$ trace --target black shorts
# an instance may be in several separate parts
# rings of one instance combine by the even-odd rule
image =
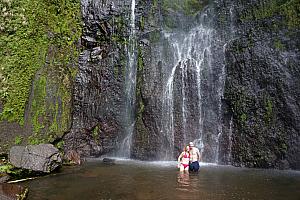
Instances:
[[[189,169],[189,171],[191,171],[195,172],[199,171],[200,165],[199,167],[199,162],[197,161],[193,162],[190,162]]]

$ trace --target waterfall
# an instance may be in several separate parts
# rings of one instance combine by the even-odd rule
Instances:
[[[229,137],[228,146],[228,150],[229,148],[228,155],[228,160],[227,160],[230,164],[231,162],[232,146],[232,142],[233,126],[233,117],[231,117],[229,124],[229,132],[228,139]]]
[[[169,51],[171,51],[172,58],[166,59],[163,58],[163,62],[165,69],[165,84],[163,92],[162,105],[162,130],[161,130],[163,138],[160,159],[165,160],[173,159],[174,155],[175,129],[175,119],[174,112],[175,114],[174,99],[174,87],[179,87],[176,78],[177,73],[181,72],[181,109],[180,109],[182,120],[182,136],[183,140],[181,146],[188,143],[190,141],[194,141],[196,146],[202,150],[203,150],[203,133],[202,92],[202,76],[203,70],[210,71],[212,66],[211,61],[211,42],[214,30],[200,25],[187,32],[163,32],[164,37],[170,47]],[[186,130],[190,127],[189,123],[190,116],[192,112],[196,112],[198,117],[196,126],[197,128],[193,130]],[[196,85],[196,90],[193,95],[189,91],[189,78],[193,79],[193,85]],[[192,101],[196,110],[191,110],[188,105]]]
[[[135,123],[135,117],[136,85],[136,48],[135,13],[135,0],[132,0],[131,3],[130,27],[129,41],[127,50],[128,56],[128,61],[126,69],[125,84],[126,89],[125,90],[126,99],[125,106],[125,118],[124,116],[125,124],[125,137],[121,143],[118,154],[118,156],[125,157],[129,158],[130,156],[132,140],[132,136],[134,131]]]
[[[229,13],[230,21],[230,27],[229,32],[230,32],[228,40],[230,41],[231,40],[235,37],[236,33],[235,20],[235,16],[234,9],[233,5],[230,5]],[[229,124],[229,133],[225,137],[228,137],[228,147],[227,162],[231,162],[232,134],[232,128],[233,118],[231,117]],[[222,106],[221,101],[223,97],[224,91],[224,87],[220,87],[218,91],[219,101],[219,121],[221,122],[223,121]],[[225,70],[226,60],[224,55],[224,62],[222,65],[222,72],[220,76],[219,75],[219,80],[221,85],[225,85],[225,75],[226,77]],[[219,123],[218,126],[218,133],[219,131],[217,142],[218,140],[218,147],[219,145],[219,138],[224,138],[224,136],[221,134],[225,134],[227,133],[223,133],[223,130],[222,123]],[[223,47],[223,53],[225,56],[226,47],[228,43],[225,43]],[[218,162],[219,154],[220,149],[218,148],[216,159],[216,162]]]
[[[217,93],[218,99],[218,133],[216,141],[217,143],[216,155],[215,159],[215,163],[218,163],[220,150],[219,141],[223,133],[223,128],[222,123],[223,119],[222,108],[222,100],[224,92],[225,78],[225,57],[224,58],[224,63],[222,64],[221,73],[219,76],[219,85],[223,87],[218,87]],[[224,56],[225,54],[226,43],[223,47],[223,50]]]

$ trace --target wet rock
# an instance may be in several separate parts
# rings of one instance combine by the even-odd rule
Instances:
[[[298,67],[300,62],[299,49],[300,40],[299,35],[299,27],[290,27],[286,21],[282,19],[278,13],[270,13],[268,17],[253,15],[250,14],[254,9],[256,14],[266,12],[256,7],[262,3],[268,5],[268,1],[262,1],[254,1],[250,5],[243,2],[231,2],[232,6],[228,5],[227,13],[234,14],[230,16],[232,20],[228,25],[232,29],[225,34],[231,33],[234,36],[227,44],[224,49],[226,56],[225,62],[226,66],[226,77],[224,97],[224,126],[223,130],[224,142],[221,143],[220,150],[221,154],[229,153],[229,156],[224,155],[220,157],[221,161],[226,158],[231,157],[230,162],[236,166],[257,167],[259,168],[300,169],[300,109],[299,105],[300,97],[300,72]],[[228,149],[228,143],[232,147]],[[248,13],[245,18],[244,13]]]
[[[150,45],[150,41],[147,39],[143,39],[139,42],[142,44],[148,46]]]
[[[25,200],[27,196],[28,190],[28,189],[23,187],[19,185],[14,184],[0,183],[0,199],[3,200]]]
[[[86,46],[90,48],[97,46],[97,42],[95,38],[88,36],[83,36],[82,39],[82,43]]]
[[[205,161],[252,167],[300,168],[299,137],[299,85],[299,31],[282,26],[281,17],[255,20],[252,15],[259,6],[259,2],[267,2],[266,0],[247,3],[239,1],[222,1],[216,0],[203,16],[201,12],[192,18],[184,19],[183,15],[175,10],[168,12],[158,4],[154,5],[153,1],[136,1],[136,16],[137,56],[138,66],[137,73],[136,120],[131,157],[145,160],[158,159],[160,150],[166,139],[163,127],[169,123],[162,119],[163,96],[166,89],[166,82],[176,60],[171,58],[175,51],[171,51],[173,44],[164,37],[163,28],[167,28],[168,32],[187,31],[201,20],[203,27],[207,26],[213,29],[213,34],[208,34],[192,43],[204,43],[211,40],[203,54],[205,67],[198,76],[192,66],[193,60],[180,63],[175,71],[173,89],[172,111],[174,115],[174,154],[181,152],[185,130],[188,140],[196,139],[202,131],[204,144],[203,149],[203,157]],[[82,39],[85,50],[81,53],[73,93],[73,121],[71,130],[64,137],[66,150],[76,149],[79,154],[85,156],[99,156],[117,150],[124,136],[126,110],[125,77],[128,56],[126,49],[130,32],[130,1],[118,1],[108,0],[104,2],[94,0],[81,2],[84,25]],[[202,52],[192,48],[196,56]],[[222,86],[226,75],[224,96]],[[196,82],[201,82],[199,89]],[[201,99],[201,107],[197,104]],[[183,108],[187,111],[183,116]],[[253,6],[254,10],[247,8]],[[207,57],[211,57],[208,63]],[[197,92],[201,92],[198,98]],[[189,122],[183,125],[183,121]],[[275,22],[279,19],[280,23]]]
[[[65,146],[65,152],[75,149],[81,156],[99,156],[114,151],[124,136],[121,134],[124,130],[125,96],[124,72],[126,68],[127,58],[126,46],[128,41],[129,31],[129,26],[128,9],[131,1],[111,1],[113,0],[103,1],[94,0],[92,1],[82,1],[81,6],[84,24],[83,31],[83,45],[85,49],[79,56],[79,61],[78,72],[75,79],[73,94],[73,125],[70,131],[64,136]]]
[[[61,156],[58,149],[56,148],[51,144],[38,144],[40,145],[19,146],[15,146],[10,149],[9,157],[10,163],[16,167],[21,168],[27,169],[40,172],[44,172],[48,173],[54,170],[58,167],[61,166],[62,162]]]
[[[0,173],[0,183],[3,183],[8,181],[10,177],[8,175],[4,173]]]
[[[96,47],[92,49],[91,54],[91,59],[94,60],[101,60],[102,59],[102,55],[103,51],[100,47]]]
[[[104,164],[110,165],[114,165],[115,163],[115,159],[107,158],[103,158],[103,160],[102,160]]]
[[[64,157],[66,161],[70,163],[71,164],[75,164],[80,165],[82,163],[81,158],[79,153],[74,150],[71,150],[67,152]]]

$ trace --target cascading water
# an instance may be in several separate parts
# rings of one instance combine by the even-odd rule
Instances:
[[[226,162],[230,162],[231,158],[232,138],[232,117],[231,117],[229,125],[229,132],[227,135],[223,136],[223,128],[222,123],[218,123],[218,138],[217,136],[218,149],[216,157],[216,164],[218,161],[219,155],[221,150],[220,149],[219,143],[220,138],[228,137],[228,151],[226,157]],[[233,39],[234,38],[236,33],[235,20],[234,8],[232,4],[229,9],[230,23],[229,29],[230,35],[229,33],[228,39],[229,41]],[[222,103],[221,103],[224,93],[224,87],[220,87],[218,90],[219,102],[219,121],[222,122],[223,120],[222,107]],[[225,75],[226,77],[225,70],[226,60],[224,56],[224,61],[222,65],[221,75],[219,77],[219,81],[221,85],[225,85]],[[223,45],[223,53],[225,56],[225,52],[228,42]]]
[[[173,105],[174,101],[173,96],[173,81],[176,68],[180,60],[179,56],[181,56],[180,52],[178,51],[179,49],[179,44],[175,42],[173,45],[174,49],[173,54],[174,54],[174,58],[178,58],[176,60],[174,59],[173,67],[170,75],[167,81],[166,86],[163,93],[163,102],[162,111],[163,127],[161,131],[162,134],[163,132],[163,138],[164,140],[162,144],[161,151],[162,155],[160,155],[160,159],[163,160],[168,160],[172,159],[173,155],[174,143],[174,126]],[[169,39],[171,35],[167,34],[165,34],[165,38]]]
[[[228,163],[231,163],[231,159],[232,147],[232,141],[233,125],[233,117],[231,117],[229,124],[229,133],[228,138],[229,136],[228,149],[229,149],[228,154]]]
[[[223,118],[222,111],[222,100],[224,92],[224,87],[219,87],[217,91],[218,101],[218,134],[216,139],[217,145],[217,147],[215,159],[215,163],[218,163],[220,150],[219,141],[223,132],[222,122]],[[224,86],[225,84],[225,60],[223,64],[222,63],[221,73],[219,76],[219,85]],[[225,48],[226,44],[225,46],[224,44],[223,49],[224,55],[225,53]]]
[[[188,143],[190,141],[194,141],[199,148],[203,149],[203,123],[201,93],[201,78],[203,69],[210,71],[211,65],[211,42],[213,34],[213,30],[202,25],[199,26],[194,28],[187,33],[183,32],[171,32],[173,33],[164,32],[164,36],[170,46],[170,50],[173,54],[172,62],[168,62],[167,58],[163,62],[166,68],[166,81],[163,93],[162,106],[162,131],[164,140],[162,144],[161,153],[161,160],[169,160],[173,158],[174,144],[174,133],[175,131],[174,126],[176,122],[174,120],[174,85],[176,80],[175,78],[177,71],[181,71],[181,98],[182,136],[183,140],[181,146]],[[197,90],[195,93],[197,95],[190,98],[195,100],[195,110],[190,110],[187,105],[190,100],[188,92],[189,82],[189,76],[194,77],[193,82],[196,86]],[[191,112],[197,112],[197,128],[193,130],[188,129],[189,119],[188,119]]]
[[[135,17],[135,0],[132,0],[131,3],[130,27],[129,41],[127,50],[128,54],[128,61],[126,70],[125,85],[126,86],[125,93],[126,97],[125,108],[125,119],[124,117],[125,125],[125,137],[121,143],[118,154],[118,156],[125,157],[130,157],[131,148],[132,140],[132,136],[134,131],[135,123],[135,109],[136,94],[135,96],[136,88],[136,50]]]

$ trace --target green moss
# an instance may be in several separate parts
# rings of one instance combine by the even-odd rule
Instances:
[[[52,134],[53,133],[57,132],[59,128],[58,125],[57,121],[59,109],[58,107],[58,103],[57,101],[55,105],[54,118],[51,125],[50,124],[49,130]]]
[[[124,16],[117,16],[119,17],[114,17],[113,23],[116,28],[115,32],[111,36],[110,40],[116,44],[114,45],[127,45],[128,43],[128,38],[123,35],[127,30],[127,24],[124,18]],[[107,38],[103,41],[106,42],[107,42],[109,38],[107,40]],[[102,37],[105,34],[101,34]]]
[[[286,145],[284,142],[281,142],[280,148],[280,152],[284,154],[286,154],[288,149],[287,143]]]
[[[157,8],[158,4],[158,0],[153,0],[153,4],[152,2],[153,6],[151,7]]]
[[[136,94],[139,98],[141,90],[140,92],[142,81],[142,74],[144,69],[144,65],[142,52],[140,47],[138,48],[137,63],[137,79]]]
[[[45,104],[46,92],[46,78],[42,76],[42,77],[39,78],[34,85],[33,94],[34,92],[34,100],[33,100],[31,109],[33,113],[32,114],[32,121],[33,129],[34,133],[39,133],[41,129],[42,129],[46,126],[43,125],[43,117],[45,116],[46,112]]]
[[[99,125],[94,128],[92,134],[93,132],[93,137],[96,138],[99,134],[99,129],[100,131]]]
[[[280,15],[284,17],[285,21],[284,23],[288,25],[289,28],[298,28],[300,25],[300,16],[299,12],[300,8],[300,1],[298,0],[267,0],[262,2],[258,5],[248,12],[243,12],[245,13],[241,16],[241,20],[245,21],[254,20],[261,20],[274,17],[276,15]]]
[[[177,18],[175,18],[172,16],[165,16],[164,19],[164,26],[165,24],[166,28],[171,29],[173,29],[177,27],[178,23],[176,19]]]
[[[5,173],[9,175],[10,176],[10,180],[25,179],[23,178],[35,177],[39,175],[41,175],[44,173],[34,172],[35,171],[25,169],[17,168],[7,161],[6,161],[3,163],[5,164],[0,166],[0,173]]]
[[[128,35],[126,35],[128,31],[128,23],[129,23],[125,17],[121,15],[120,16],[116,16],[111,20],[111,24],[115,27],[113,34],[109,36],[109,37],[105,40],[101,42],[106,43],[109,41],[111,42],[113,46],[121,52],[120,55],[119,63],[117,63],[114,67],[114,77],[116,78],[125,77],[125,72],[127,64],[126,49],[125,47],[129,45]],[[99,34],[102,35],[104,34]]]
[[[32,137],[30,143],[37,143],[37,141],[45,142],[46,141],[51,143],[58,138],[62,137],[63,134],[69,129],[71,118],[71,82],[72,77],[71,73],[67,73],[58,69],[54,66],[50,65],[42,71],[40,76],[33,84],[33,99],[32,104],[30,108],[30,113],[33,129],[35,134]]]
[[[13,168],[14,168],[14,166],[8,163],[5,164],[0,166],[0,173],[11,173]]]
[[[72,59],[76,54],[76,43],[79,38],[81,33],[80,14],[80,2],[73,0],[65,0],[59,1],[53,0],[49,1],[31,0],[24,0],[12,1],[0,0],[0,55],[0,79],[6,81],[1,81],[0,100],[4,105],[3,112],[0,114],[1,120],[16,121],[23,125],[24,121],[24,112],[26,104],[28,100],[31,84],[35,74],[45,63],[46,56],[49,52],[49,47],[52,45],[60,49],[69,50],[61,52],[62,54],[56,59],[54,64],[60,63],[66,67],[64,64]],[[43,127],[35,123],[35,132]],[[42,110],[34,117],[36,122],[39,115],[40,117],[43,111]],[[37,101],[34,106],[38,107]]]
[[[196,14],[204,8],[204,6],[208,4],[208,2],[207,0],[203,1],[195,0],[163,0],[162,3],[163,9],[167,11],[168,10],[172,10],[177,12],[181,12],[185,14],[186,15],[194,15]]]
[[[15,142],[13,142],[17,145],[21,144],[23,139],[23,137],[21,136],[16,136],[15,138]]]
[[[100,131],[100,124],[96,125],[98,126],[95,126],[92,132],[92,137],[93,135],[94,140],[98,145],[99,143],[99,136],[98,138]]]
[[[264,117],[266,122],[269,123],[271,122],[273,115],[273,103],[269,98],[265,103],[265,115]]]
[[[278,2],[273,0],[271,1],[267,1],[267,2],[262,4],[260,7],[260,8],[254,10],[254,15],[255,19],[262,19],[272,17],[275,13],[276,11],[277,13],[278,6]]]
[[[55,144],[55,147],[61,150],[62,150],[64,145],[64,141],[62,140],[61,140]]]
[[[137,80],[136,93],[138,106],[137,113],[137,122],[136,120],[137,128],[137,133],[138,141],[148,141],[148,134],[144,125],[142,118],[144,112],[145,106],[142,97],[142,90],[143,80],[144,66],[145,68],[144,58],[143,54],[144,52],[140,46],[138,47],[137,64]]]
[[[241,113],[240,119],[242,123],[245,123],[247,119],[247,116],[244,112],[242,115]]]
[[[114,65],[113,71],[115,72],[113,73],[115,78],[118,77],[119,71],[119,66],[118,65]]]
[[[194,15],[196,14],[204,8],[204,6],[209,2],[207,1],[191,0],[185,0],[183,5],[183,9],[185,14],[188,15]]]
[[[161,35],[160,31],[155,31],[151,32],[149,36],[149,41],[150,39],[151,43],[155,43],[160,41]]]
[[[36,133],[34,134],[33,134],[27,138],[27,143],[31,145],[35,145],[45,143],[45,140],[43,139],[41,139],[41,135]]]
[[[123,37],[116,34],[111,37],[111,41],[124,45],[127,45],[128,43],[127,39]]]
[[[285,16],[286,19],[289,27],[293,28],[294,27],[300,27],[300,1],[298,0],[291,0],[289,1],[288,1],[284,4],[281,6],[280,13]]]
[[[276,41],[275,39],[274,45],[277,50],[284,50],[285,48],[281,41],[277,39]]]
[[[226,15],[224,13],[220,13],[222,14],[219,14],[219,20],[223,25],[226,21]]]
[[[144,68],[144,64],[143,57],[140,47],[138,50],[138,58],[137,62],[138,70],[139,72],[143,72]]]
[[[145,20],[144,16],[141,16],[139,22],[140,30],[143,31],[144,31],[145,25]]]

